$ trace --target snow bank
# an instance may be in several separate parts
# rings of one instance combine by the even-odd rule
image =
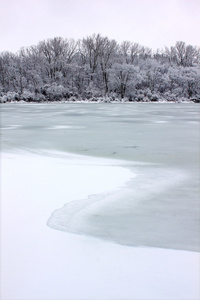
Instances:
[[[2,278],[2,299],[14,300],[19,299],[29,300],[66,299],[88,300],[103,299],[126,299],[191,300],[199,299],[199,254],[194,252],[168,250],[155,248],[137,248],[124,246],[85,236],[66,233],[49,228],[46,223],[52,212],[66,203],[80,199],[87,199],[89,194],[96,194],[95,199],[100,194],[112,193],[123,187],[125,182],[135,175],[125,168],[120,166],[120,162],[79,156],[54,153],[50,153],[43,155],[23,153],[13,154],[4,152],[1,156],[1,178],[2,224],[1,228],[2,256],[1,268]]]

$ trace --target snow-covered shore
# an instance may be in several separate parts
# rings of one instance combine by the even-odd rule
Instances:
[[[40,103],[44,104],[53,103],[66,103],[70,104],[75,103],[115,103],[113,104],[120,103],[199,103],[200,101],[199,99],[185,99],[179,98],[172,100],[163,99],[159,99],[155,101],[152,101],[148,99],[139,101],[130,101],[126,98],[122,99],[116,99],[114,100],[108,97],[101,97],[103,98],[89,99],[82,100],[78,99],[72,99],[64,100],[66,99],[60,100],[17,100],[5,101],[1,99],[0,98],[0,103]]]
[[[92,194],[99,194],[119,191],[129,179],[137,175],[121,165],[120,161],[93,158],[68,154],[46,153],[33,154],[22,152],[17,154],[11,153],[1,153],[1,172],[2,224],[1,228],[2,254],[1,270],[2,274],[2,300],[14,300],[18,299],[31,300],[64,299],[69,300],[122,299],[187,300],[199,299],[199,253],[186,251],[154,248],[142,248],[123,246],[92,237],[67,233],[51,229],[46,224],[52,212],[67,203],[85,198]]]

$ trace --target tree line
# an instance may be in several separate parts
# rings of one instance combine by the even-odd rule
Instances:
[[[200,48],[178,41],[174,46],[160,50],[154,51],[137,43],[126,41],[119,44],[114,40],[104,37],[99,34],[94,34],[81,40],[65,39],[61,37],[57,37],[39,42],[38,45],[20,49],[17,53],[4,52],[0,53],[0,96],[1,102],[17,100],[33,101],[86,100],[96,101],[99,99],[126,101],[155,101],[164,100],[169,101],[186,100],[188,99],[196,101],[200,98]]]

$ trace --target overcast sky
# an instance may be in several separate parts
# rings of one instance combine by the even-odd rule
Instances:
[[[58,37],[78,39],[96,33],[115,39],[119,42],[127,40],[155,49],[174,45],[176,41],[184,41],[188,44],[196,45],[200,46],[200,0],[0,0],[0,51],[17,51],[24,46],[36,45],[40,41],[49,38]]]

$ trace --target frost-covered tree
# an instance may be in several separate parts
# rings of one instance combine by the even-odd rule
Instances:
[[[100,63],[102,74],[103,81],[106,95],[108,93],[109,89],[108,85],[109,81],[110,70],[113,64],[115,63],[117,54],[118,46],[116,41],[114,40],[109,40],[108,38],[104,38],[104,43],[100,52]]]
[[[183,42],[179,41],[173,46],[162,50],[158,49],[154,52],[150,49],[133,42],[125,41],[119,45],[115,40],[96,34],[94,34],[78,41],[57,37],[40,42],[34,46],[23,48],[16,54],[6,52],[0,53],[0,96],[2,102],[23,99],[29,101],[36,101],[45,100],[52,101],[64,99],[85,99],[89,98],[94,100],[99,97],[116,98],[127,98],[133,101],[156,101],[156,99],[175,100],[180,98],[185,99],[200,99],[200,48],[191,45],[187,45]]]
[[[127,94],[131,92],[134,87],[134,76],[136,73],[136,69],[134,66],[126,64],[121,64],[117,63],[113,65],[112,72],[112,79],[110,82],[111,88],[112,86],[112,91],[116,92],[121,96],[119,97],[123,98],[128,95]]]
[[[52,82],[56,80],[56,73],[58,72],[62,73],[62,71],[65,75],[65,67],[66,65],[71,63],[77,47],[77,43],[74,42],[74,40],[70,40],[64,39],[60,37],[57,37],[49,40],[40,42],[38,47],[43,59],[44,66],[48,76]]]
[[[176,42],[175,46],[173,46],[169,49],[170,48],[166,48],[165,52],[170,61],[172,61],[176,63],[177,65],[186,67],[191,66],[192,66],[196,63],[199,63],[199,50],[198,48],[191,45],[186,45],[186,43],[182,41],[177,41],[179,42]]]

